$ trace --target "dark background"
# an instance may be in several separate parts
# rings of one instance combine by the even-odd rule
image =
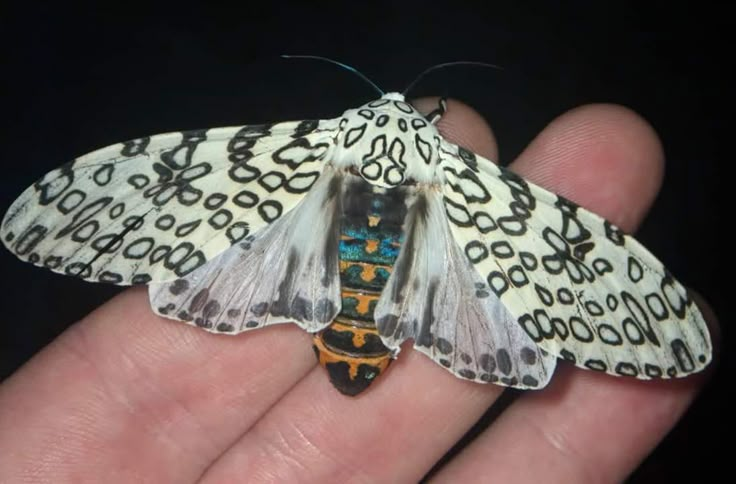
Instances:
[[[169,131],[293,119],[333,117],[376,96],[372,90],[349,72],[318,62],[278,59],[282,53],[323,55],[354,65],[385,90],[401,90],[423,69],[437,63],[456,60],[478,60],[501,65],[505,70],[458,67],[436,72],[419,85],[412,95],[450,95],[473,106],[491,122],[499,140],[502,163],[510,162],[552,118],[573,107],[592,102],[615,102],[630,107],[650,121],[661,136],[667,157],[667,172],[662,192],[637,237],[659,257],[681,281],[705,295],[720,316],[726,345],[713,379],[679,425],[631,478],[631,482],[667,482],[691,476],[706,481],[728,468],[717,456],[720,439],[732,435],[729,417],[732,411],[725,389],[733,379],[734,362],[727,349],[731,319],[726,306],[726,288],[717,277],[726,267],[725,223],[725,160],[726,118],[732,115],[726,99],[732,55],[726,48],[728,15],[695,2],[685,7],[663,2],[596,2],[594,8],[583,2],[522,8],[507,2],[485,2],[482,7],[404,2],[391,5],[378,2],[344,2],[319,8],[274,1],[274,8],[240,2],[241,8],[178,4],[174,8],[110,9],[46,7],[37,3],[4,6],[0,21],[2,53],[2,130],[0,192],[0,214],[32,182],[51,169],[93,149],[138,136]],[[17,261],[8,251],[0,250],[1,289],[0,294],[0,378],[5,378],[64,329],[117,292],[117,288],[91,284],[52,274]]]

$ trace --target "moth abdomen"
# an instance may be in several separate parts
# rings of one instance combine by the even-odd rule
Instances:
[[[327,369],[331,382],[343,395],[356,395],[367,388],[374,379],[385,371],[394,355],[382,342],[375,324],[374,313],[376,305],[390,276],[401,246],[403,221],[406,211],[402,189],[383,190],[357,178],[344,200],[341,221],[339,252],[342,309],[331,325],[314,336],[314,349],[320,364]]]

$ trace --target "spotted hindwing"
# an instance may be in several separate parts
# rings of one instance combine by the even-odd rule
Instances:
[[[338,250],[340,231],[339,226],[343,189],[343,177],[329,165],[301,202],[292,210],[270,225],[237,243],[207,264],[172,282],[149,285],[149,294],[152,307],[159,315],[183,321],[212,332],[233,334],[275,323],[294,322],[307,331],[314,332],[321,330],[334,319],[341,307]]]
[[[703,369],[711,359],[711,342],[702,316],[684,289],[646,249],[611,223],[572,202],[525,181],[517,175],[444,140],[442,148],[441,168],[446,180],[442,188],[445,213],[455,240],[480,275],[511,315],[539,347],[578,366],[617,375],[627,375],[643,379],[680,377]]]
[[[21,259],[52,270],[94,281],[127,284],[169,281],[186,276],[220,253],[288,213],[305,195],[320,176],[330,149],[335,127],[330,121],[303,121],[163,134],[116,144],[91,153],[49,173],[25,191],[8,210],[2,225],[2,239],[6,246]]]
[[[513,316],[471,264],[456,242],[450,230],[440,194],[432,189],[419,189],[410,205],[405,226],[405,238],[393,272],[388,281],[375,310],[377,328],[386,346],[397,351],[400,344],[408,338],[414,339],[414,348],[424,353],[457,376],[482,383],[491,382],[523,389],[540,388],[548,383],[556,364],[556,358],[540,348],[516,322]]]

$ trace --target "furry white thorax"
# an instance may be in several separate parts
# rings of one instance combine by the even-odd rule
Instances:
[[[387,94],[356,109],[347,110],[339,120],[339,130],[337,134],[333,162],[336,167],[354,168],[370,183],[387,188],[395,187],[404,183],[418,183],[422,184],[435,183],[437,179],[438,153],[441,140],[438,130],[417,110],[405,101],[402,94],[393,92]]]

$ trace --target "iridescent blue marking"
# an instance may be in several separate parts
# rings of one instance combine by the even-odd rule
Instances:
[[[353,239],[351,240],[340,240],[339,245],[339,256],[341,260],[353,262],[362,262],[383,265],[393,265],[399,253],[399,247],[395,246],[389,241],[380,241],[375,252],[369,253],[365,250],[366,241],[359,239]]]

